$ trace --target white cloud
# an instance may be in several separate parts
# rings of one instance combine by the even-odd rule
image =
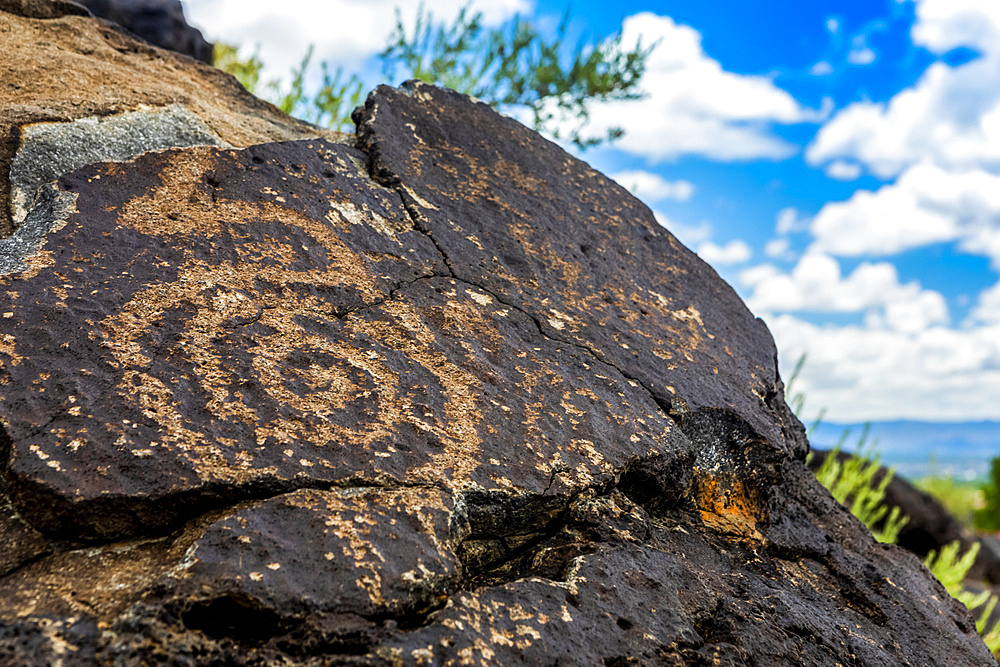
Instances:
[[[975,0],[920,0],[917,5],[917,19],[912,29],[913,42],[941,55],[961,45],[978,50],[981,56],[955,68],[939,61],[931,65],[914,86],[894,96],[888,103],[864,101],[851,104],[839,112],[822,128],[806,151],[806,158],[813,166],[839,159],[853,159],[865,164],[871,172],[882,178],[891,178],[915,163],[929,159],[944,167],[960,169],[1000,165],[1000,3]]]
[[[657,222],[663,227],[672,233],[682,244],[688,248],[693,248],[698,246],[712,235],[712,227],[708,222],[704,221],[694,225],[687,225],[671,219],[662,212],[654,208],[652,211]]]
[[[1000,325],[1000,281],[998,283],[980,293],[977,303],[970,314],[969,321],[995,324]]]
[[[776,219],[776,232],[780,235],[807,230],[809,226],[809,218],[805,216],[800,216],[798,211],[793,207],[787,207],[780,210]]]
[[[785,377],[803,352],[808,356],[797,386],[807,398],[807,417],[826,407],[828,421],[852,422],[869,420],[910,419],[925,421],[1000,419],[1000,324],[957,330],[936,326],[914,330],[869,327],[865,326],[825,327],[806,322],[790,314],[765,319],[778,345],[781,368]]]
[[[300,62],[310,44],[315,44],[314,63],[328,61],[354,72],[366,60],[384,48],[387,37],[395,25],[395,8],[399,7],[405,22],[411,26],[420,0],[369,0],[362,2],[347,0],[286,0],[276,3],[265,0],[185,0],[184,7],[188,20],[202,31],[209,40],[228,42],[243,46],[251,53],[255,45],[259,45],[261,59],[265,65],[262,80],[288,76],[289,71]],[[496,24],[516,13],[528,13],[533,7],[531,0],[496,0],[488,3],[478,2],[474,7],[483,12],[487,25]],[[436,0],[431,8],[436,19],[450,21],[468,0]]]
[[[828,61],[819,61],[812,66],[809,71],[809,74],[813,76],[826,76],[833,73],[833,67]]]
[[[668,181],[659,175],[652,172],[641,170],[627,170],[610,175],[611,178],[627,189],[639,199],[647,202],[669,199],[680,201],[687,201],[693,195],[695,188],[693,184],[686,180]]]
[[[873,63],[876,59],[876,54],[866,43],[866,37],[863,35],[857,35],[852,41],[852,47],[847,57],[849,63],[857,65],[867,65]]]
[[[738,276],[738,281],[742,286],[750,288],[781,274],[780,270],[772,264],[766,263],[749,267],[740,272]]]
[[[623,24],[623,45],[633,45],[639,40],[646,45],[660,42],[648,59],[642,85],[648,96],[643,100],[594,104],[591,110],[591,129],[599,133],[606,127],[626,126],[626,135],[616,144],[618,148],[653,161],[671,160],[683,155],[698,155],[721,161],[761,159],[780,160],[796,153],[796,147],[773,134],[769,127],[775,123],[796,123],[816,120],[819,115],[804,108],[787,92],[775,86],[770,77],[741,75],[726,71],[702,50],[700,33],[688,26],[675,23],[671,18],[644,12],[626,18]]]
[[[907,170],[894,184],[886,185],[875,191],[859,190],[846,201],[827,204],[814,218],[811,229],[817,250],[838,255],[891,255],[905,250],[939,242],[960,241],[964,250],[989,257],[995,268],[1000,268],[1000,176],[978,169],[951,172],[929,163],[921,163]]]
[[[794,259],[794,254],[790,249],[790,243],[789,239],[783,237],[770,240],[766,244],[764,250],[765,255],[772,258],[785,260]]]
[[[960,46],[966,46],[983,50],[997,49],[996,41],[997,27],[1000,23],[1000,4],[987,0],[920,0],[917,7],[917,19],[912,30],[912,36],[915,43],[923,45],[934,53],[944,53]]]
[[[910,333],[917,333],[935,325],[947,325],[949,321],[947,305],[942,295],[936,291],[924,290],[917,293],[910,298],[898,298],[888,301],[884,305],[884,315],[875,311],[871,317],[876,318],[871,324],[873,328],[887,328],[892,330]]]
[[[826,167],[825,172],[828,177],[838,180],[845,181],[849,181],[854,180],[860,177],[862,170],[861,165],[843,160],[835,160]]]
[[[702,259],[713,266],[722,265],[738,264],[748,261],[752,255],[752,250],[746,242],[738,239],[721,246],[709,241],[702,243],[699,247],[697,253]]]
[[[761,310],[774,334],[784,369],[789,370],[803,351],[809,354],[799,386],[808,397],[812,414],[825,405],[830,421],[851,421],[895,419],[941,420],[1000,419],[1000,283],[981,292],[962,326],[951,328],[944,296],[914,283],[901,283],[894,267],[887,262],[863,263],[845,277],[832,256],[886,256],[933,243],[952,242],[963,252],[984,255],[1000,271],[1000,2],[985,0],[915,0],[916,18],[911,34],[914,43],[942,56],[957,47],[968,47],[980,55],[958,67],[935,61],[912,86],[884,102],[859,101],[839,111],[824,125],[806,151],[807,163],[823,167],[829,177],[852,181],[865,170],[885,180],[896,179],[874,191],[858,191],[846,201],[826,204],[811,221],[812,244],[795,268],[786,274],[771,264],[753,267],[740,273],[740,280],[751,293],[750,306]],[[864,323],[849,326],[816,325],[796,315],[815,309],[818,302],[830,311],[862,314]],[[857,63],[870,57],[865,41],[854,39],[850,60]]]
[[[803,256],[790,273],[783,273],[770,265],[762,265],[742,272],[738,277],[740,283],[752,291],[746,301],[751,310],[757,313],[818,312],[868,313],[872,325],[903,331],[915,331],[929,326],[948,323],[948,309],[943,296],[937,292],[923,289],[915,282],[901,284],[895,267],[888,263],[862,263],[846,277],[842,276],[839,262],[830,256],[811,251]]]

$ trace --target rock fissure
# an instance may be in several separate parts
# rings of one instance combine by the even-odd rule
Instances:
[[[610,360],[602,351],[580,341],[550,335],[546,331],[538,317],[533,313],[504,299],[495,291],[466,277],[462,277],[456,270],[447,252],[437,239],[429,227],[421,222],[421,215],[411,202],[405,190],[405,184],[400,176],[389,173],[385,167],[379,170],[370,152],[366,151],[362,141],[356,141],[355,147],[368,156],[368,173],[373,182],[383,187],[393,189],[398,195],[414,229],[425,235],[438,251],[450,272],[450,276],[456,280],[468,284],[489,294],[498,302],[517,311],[533,321],[539,333],[547,339],[571,345],[587,353],[599,361],[614,368],[627,380],[643,388],[666,415],[677,424],[681,424],[687,404],[679,396],[676,401],[660,395],[638,378],[634,377]],[[678,402],[685,408],[677,410]]]
[[[462,531],[467,533],[456,545],[455,551],[463,565],[462,589],[469,590],[483,586],[496,586],[530,576],[538,576],[558,581],[563,568],[556,573],[551,566],[543,570],[536,559],[547,544],[566,530],[570,522],[570,509],[572,504],[586,489],[567,496],[540,496],[533,498],[517,498],[500,494],[464,494],[462,504],[468,526]]]
[[[62,552],[86,546],[97,547],[133,539],[153,539],[174,533],[193,520],[249,502],[266,500],[305,490],[335,491],[355,489],[441,489],[440,482],[426,483],[384,479],[372,480],[353,478],[330,480],[261,478],[240,484],[207,484],[201,489],[196,488],[152,499],[131,497],[105,500],[100,499],[73,506],[73,501],[55,497],[48,489],[38,488],[33,494],[30,488],[10,495],[27,524],[44,535],[54,544],[63,544]],[[82,522],[70,525],[60,523],[60,518],[67,516],[72,511]],[[48,510],[40,516],[30,508],[40,504],[47,504]],[[108,522],[101,522],[101,516],[117,517]]]
[[[34,565],[44,560],[48,557],[59,552],[52,548],[52,543],[47,543],[43,549],[38,552],[18,561],[17,565],[0,573],[0,580],[15,576],[19,573],[28,569]]]
[[[394,189],[400,200],[403,207],[412,223],[414,229],[425,235],[437,250],[449,271],[449,276],[458,280],[459,278],[454,268],[448,255],[435,238],[433,234],[420,220],[419,214],[409,202],[400,184],[394,185],[388,185],[391,181],[379,182],[372,168],[369,166],[369,174],[373,181],[384,187],[390,187]],[[369,162],[371,165],[371,160],[369,157]]]

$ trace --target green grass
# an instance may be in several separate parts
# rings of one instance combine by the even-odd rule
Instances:
[[[891,512],[884,502],[886,487],[894,474],[891,467],[880,481],[876,481],[879,459],[876,443],[867,441],[868,429],[866,425],[847,460],[840,461],[837,456],[852,434],[847,430],[816,472],[818,481],[872,531],[875,538],[884,543],[897,543],[899,532],[909,520],[894,506]],[[945,587],[948,592],[975,614],[977,631],[990,651],[1000,657],[1000,621],[992,625],[988,624],[991,613],[1000,600],[988,591],[973,593],[965,588],[964,582],[980,548],[978,543],[961,554],[961,542],[956,540],[929,554],[923,563]],[[985,485],[975,482],[960,482],[951,477],[931,475],[917,481],[917,486],[937,497],[951,513],[966,525],[984,527],[984,514],[997,521],[995,515],[1000,514],[1000,457],[994,459],[990,482]],[[805,362],[804,354],[797,364],[787,384],[788,404],[800,415],[805,401],[803,394],[794,392],[793,388]],[[813,432],[823,414],[809,430]]]
[[[984,496],[981,482],[956,480],[953,476],[940,476],[932,474],[912,481],[914,486],[932,495],[943,504],[950,514],[962,523],[966,528],[975,530],[974,513],[985,506]]]

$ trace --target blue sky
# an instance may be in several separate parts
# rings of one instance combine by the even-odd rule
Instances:
[[[643,101],[601,104],[591,109],[594,127],[624,125],[627,135],[615,145],[585,152],[581,157],[634,192],[653,209],[660,222],[717,269],[773,331],[786,377],[801,353],[809,356],[799,387],[808,397],[806,415],[825,406],[829,421],[848,422],[912,419],[931,421],[1000,420],[1000,2],[993,0],[736,1],[572,2],[572,29],[576,34],[607,35],[622,30],[627,42],[660,43],[649,59]],[[393,26],[394,6],[412,18],[417,0],[287,0],[278,6],[259,0],[188,0],[187,17],[211,39],[258,46],[270,76],[284,76],[312,42],[320,59],[363,73],[371,85],[379,84],[376,54]],[[562,0],[496,0],[478,5],[494,25],[517,13],[553,27],[567,7]],[[451,18],[463,0],[425,3],[440,18]]]

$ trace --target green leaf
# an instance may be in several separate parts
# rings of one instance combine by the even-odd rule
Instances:
[[[500,109],[522,106],[530,112],[534,128],[560,139],[560,124],[569,123],[569,139],[582,148],[618,139],[625,133],[622,127],[612,127],[602,136],[587,136],[584,131],[589,119],[588,107],[593,101],[632,100],[643,97],[639,87],[647,58],[657,44],[624,49],[620,32],[608,38],[581,39],[572,51],[564,47],[570,15],[565,13],[552,38],[548,38],[535,25],[517,16],[500,27],[487,29],[482,26],[482,13],[465,6],[451,25],[436,23],[432,15],[421,4],[409,32],[398,9],[395,28],[381,54],[384,74],[393,81],[401,69],[404,78],[416,78],[474,96]]]

